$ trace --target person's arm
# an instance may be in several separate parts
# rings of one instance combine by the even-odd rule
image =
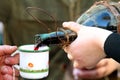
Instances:
[[[109,35],[105,42],[104,47],[105,52],[107,56],[112,58],[120,63],[120,34],[115,33],[111,33],[113,34]]]

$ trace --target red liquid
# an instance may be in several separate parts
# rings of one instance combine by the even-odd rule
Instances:
[[[34,50],[38,50],[39,48],[40,47],[35,47]]]

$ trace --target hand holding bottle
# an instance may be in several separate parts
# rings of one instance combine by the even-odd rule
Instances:
[[[91,68],[95,67],[95,66],[99,61],[105,57],[106,57],[106,55],[104,51],[104,45],[106,38],[113,32],[106,30],[94,27],[88,27],[81,25],[78,24],[74,22],[64,22],[63,25],[63,27],[67,28],[77,33],[78,36],[77,37],[70,45],[64,48],[64,49],[67,53],[68,54],[68,58],[72,60],[74,65],[74,67],[81,68]]]

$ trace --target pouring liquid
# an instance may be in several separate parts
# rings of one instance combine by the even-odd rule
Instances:
[[[40,47],[34,47],[34,49],[36,52],[39,48]]]

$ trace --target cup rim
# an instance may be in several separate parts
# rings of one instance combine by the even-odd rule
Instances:
[[[43,49],[34,50],[33,48],[33,50],[29,50],[23,49],[22,48],[29,45],[34,46],[36,45],[32,44],[24,44],[26,45],[22,45],[18,47],[18,50],[22,52],[32,52],[30,53],[35,52],[44,52],[49,51],[49,47],[47,46],[41,46],[44,47],[44,51]]]

